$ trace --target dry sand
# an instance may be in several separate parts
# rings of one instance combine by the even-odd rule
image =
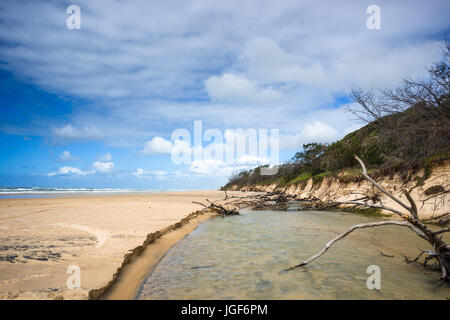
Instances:
[[[223,199],[225,193],[217,191],[193,191],[156,194],[132,194],[97,196],[76,196],[52,198],[0,199],[0,298],[7,299],[87,299],[89,290],[103,287],[111,280],[113,275],[122,264],[125,254],[143,243],[149,233],[156,232],[176,223],[201,207],[191,201],[204,202],[205,198],[212,200]],[[123,270],[124,276],[109,291],[106,297],[124,299],[133,297],[134,291],[144,276],[164,255],[170,247],[194,229],[198,223],[207,217],[200,216],[181,228],[166,234],[149,247],[134,261]],[[79,266],[81,273],[81,289],[70,290],[65,286],[69,275],[66,269],[72,265]]]

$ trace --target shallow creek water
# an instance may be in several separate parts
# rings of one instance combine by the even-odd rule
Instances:
[[[137,299],[450,299],[450,285],[438,281],[440,274],[417,264],[405,264],[403,256],[414,257],[423,249],[429,248],[426,242],[414,234],[409,228],[398,226],[387,226],[358,230],[333,245],[327,253],[307,266],[283,273],[284,268],[297,264],[320,250],[325,243],[354,224],[382,220],[381,218],[341,212],[309,211],[298,211],[294,209],[286,212],[266,211],[244,211],[241,215],[224,218],[217,217],[201,224],[197,229],[174,246],[147,277],[138,292]],[[369,290],[366,283],[369,275],[366,271],[369,265],[378,265],[381,271],[381,290]],[[395,257],[382,256],[381,251],[385,254]]]

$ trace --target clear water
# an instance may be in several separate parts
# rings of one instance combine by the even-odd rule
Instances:
[[[285,268],[296,264],[319,251],[325,243],[354,224],[380,220],[381,218],[338,212],[308,212],[290,211],[284,212],[265,211],[261,212],[246,212],[239,216],[212,219],[203,223],[192,233],[174,246],[145,280],[137,294],[137,299],[450,299],[450,285],[439,281],[439,273],[426,269],[422,265],[405,263],[403,256],[415,257],[421,248],[428,248],[427,243],[406,227],[388,226],[358,230],[337,243],[324,255],[308,266],[283,273]],[[378,265],[381,271],[381,290],[368,290],[366,282],[370,274],[366,273],[368,265]],[[395,257],[382,256],[381,252]]]

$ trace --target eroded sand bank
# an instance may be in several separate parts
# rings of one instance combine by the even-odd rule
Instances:
[[[135,248],[141,245],[150,233],[157,232],[177,223],[201,207],[191,201],[204,202],[205,198],[212,200],[223,199],[225,193],[217,191],[193,191],[156,194],[137,194],[94,196],[84,196],[61,198],[19,199],[0,199],[0,299],[87,299],[89,290],[106,286],[123,262],[125,255]],[[193,230],[198,223],[207,216],[190,219],[190,222],[158,239],[151,248],[144,250],[136,262],[127,266],[124,274],[128,277],[125,286],[118,281],[106,296],[112,298],[130,298],[137,283],[144,276],[146,271],[156,263],[174,243]],[[81,271],[81,289],[67,290],[66,282],[70,274],[66,273],[69,266],[78,266]]]

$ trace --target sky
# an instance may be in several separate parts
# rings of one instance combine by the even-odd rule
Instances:
[[[183,190],[190,189],[214,189],[224,185],[231,173],[261,164],[284,163],[308,142],[330,143],[363,126],[345,108],[352,103],[349,95],[350,89],[376,90],[393,88],[399,85],[403,77],[426,78],[426,67],[439,60],[442,54],[442,41],[448,37],[450,1],[333,1],[329,0],[239,1],[121,1],[117,0],[75,1],[19,1],[1,0],[0,7],[0,187],[134,188]],[[208,149],[227,151],[226,138],[244,136],[247,130],[256,130],[258,146],[262,143],[260,130],[268,130],[269,152],[252,154],[249,148],[229,159]],[[366,11],[371,4],[380,8],[380,29],[369,29],[366,22],[374,13]],[[67,21],[74,12],[65,10],[71,5],[80,7],[80,28],[68,29]],[[175,149],[191,156],[180,164],[172,158]],[[271,158],[277,148],[269,143],[275,140],[272,129],[279,132],[278,159]],[[190,140],[172,136],[177,129],[188,132]],[[200,140],[195,140],[195,121],[202,125]],[[216,138],[208,139],[208,131]]]

